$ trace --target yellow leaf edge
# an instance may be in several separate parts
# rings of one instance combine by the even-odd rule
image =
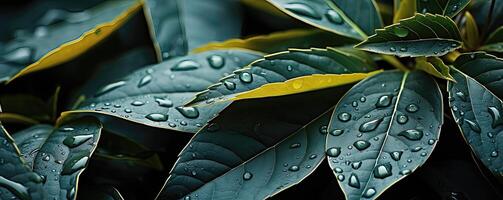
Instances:
[[[282,96],[301,93],[324,89],[339,86],[356,82],[368,77],[375,75],[383,71],[384,70],[377,70],[367,73],[336,74],[316,74],[294,78],[283,82],[266,84],[261,86],[258,88],[242,93],[238,94],[234,97],[233,97],[228,100],[235,101],[247,99],[251,99],[271,97]]]
[[[440,59],[435,57],[427,57],[429,58],[423,57],[420,57],[416,58],[416,68],[432,75],[438,78],[444,79],[450,81],[456,82],[454,78],[449,74],[449,67],[443,63],[444,62]],[[436,61],[438,65],[445,65],[447,74],[443,74],[445,73],[438,70],[434,65]],[[427,60],[429,59],[434,59],[432,60]]]
[[[73,59],[84,53],[91,48],[106,38],[112,33],[119,28],[135,13],[143,6],[144,2],[143,0],[134,4],[111,21],[97,25],[96,27],[86,32],[76,39],[63,44],[47,53],[37,61],[26,67],[11,78],[5,83],[7,84],[20,77],[42,70],[46,69]]]

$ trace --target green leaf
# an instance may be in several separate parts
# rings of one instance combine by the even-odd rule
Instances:
[[[475,20],[471,14],[469,13],[471,12],[466,11],[464,17],[465,21],[465,25],[463,31],[462,29],[462,34],[463,40],[465,47],[469,49],[473,49],[477,48],[480,42],[480,40],[479,31]]]
[[[198,54],[194,54],[170,60],[138,70],[127,76],[103,87],[94,93],[96,94],[82,103],[78,110],[66,112],[59,119],[64,120],[69,115],[93,115],[98,117],[102,120],[119,119],[155,127],[193,133],[200,129],[213,115],[215,111],[220,111],[220,108],[212,107],[196,109],[182,106],[197,93],[205,89],[220,78],[259,58],[260,54],[254,52],[237,50],[227,51],[210,51]]]
[[[470,11],[475,18],[478,26],[482,33],[481,36],[485,38],[489,34],[491,33],[503,25],[503,10],[503,1],[499,0],[491,0],[485,1],[479,0],[477,1],[473,1],[474,3]],[[493,13],[490,16],[489,13]]]
[[[453,81],[453,77],[450,75],[449,71],[449,66],[443,63],[443,62],[440,58],[436,57],[420,57],[416,58],[416,68],[424,71],[439,78],[445,79],[448,80]]]
[[[26,94],[14,94],[5,94],[0,96],[0,102],[3,107],[4,114],[8,113],[25,116],[28,116],[33,119],[39,121],[43,121],[48,122],[51,118],[51,109],[49,105],[43,100],[38,97],[32,95]]]
[[[499,176],[503,175],[503,161],[502,157],[503,149],[501,145],[502,141],[503,122],[500,117],[500,113],[503,109],[503,104],[502,100],[503,94],[501,79],[503,66],[503,60],[494,56],[480,52],[464,54],[457,58],[454,64],[455,69],[451,72],[457,83],[448,82],[448,86],[451,111],[463,135],[475,154],[492,173]]]
[[[360,40],[365,38],[373,33],[374,29],[382,27],[383,23],[377,9],[377,6],[373,0],[360,0],[355,2],[345,1],[321,0],[315,0],[307,2],[300,2],[292,0],[266,0],[286,13],[291,16],[311,25],[324,30],[333,32],[340,35]]]
[[[326,142],[328,161],[348,200],[359,199],[375,199],[388,188],[414,171],[423,164],[430,155],[439,137],[440,128],[443,123],[443,112],[442,98],[439,88],[434,79],[430,76],[420,71],[405,72],[397,71],[386,71],[363,81],[353,87],[338,103],[332,116],[328,130],[329,134]]]
[[[158,197],[159,200],[168,199],[194,198],[209,199],[265,199],[299,182],[312,172],[324,158],[324,143],[326,135],[326,126],[329,120],[331,107],[341,97],[348,87],[337,87],[314,92],[277,97],[234,102],[208,125],[196,134],[181,153],[164,186]]]
[[[216,100],[231,99],[238,95],[260,87],[261,86],[274,83],[281,83],[292,79],[315,74],[341,74],[362,73],[369,72],[375,69],[375,63],[368,57],[362,57],[355,53],[351,54],[345,52],[334,48],[320,49],[312,48],[314,49],[291,49],[288,51],[271,54],[250,64],[246,67],[240,70],[235,71],[234,74],[223,78],[217,83],[212,85],[206,90],[197,94],[196,98],[192,100],[188,105],[207,100]],[[327,79],[327,83],[321,83],[319,86],[330,84]],[[295,89],[301,92],[302,85]]]
[[[207,0],[203,1],[191,0],[174,0],[170,1],[158,0],[146,0],[144,11],[152,33],[157,52],[159,53],[158,57],[162,60],[172,57],[181,56],[185,55],[195,48],[207,43],[217,41],[223,41],[232,38],[238,38],[241,34],[241,22],[242,24],[241,7],[239,1],[231,0]]]
[[[424,13],[422,14],[428,13],[446,15],[446,16],[453,17],[466,7],[470,2],[470,0],[417,0],[417,12]]]
[[[481,50],[492,52],[496,52],[501,53],[503,52],[503,26],[501,26],[492,33],[489,36],[485,43],[480,49]]]
[[[416,14],[414,17],[402,20],[398,24],[394,24],[381,29],[376,30],[376,34],[371,36],[366,40],[354,47],[377,53],[395,55],[401,57],[437,56],[442,56],[461,47],[461,38],[456,24],[449,18],[441,15],[421,14]]]
[[[402,19],[413,17],[415,13],[416,9],[416,0],[398,0],[399,3],[400,1],[398,9],[393,17],[393,23],[397,23]]]
[[[133,0],[129,0],[121,1],[117,0],[115,1],[108,1],[82,13],[69,14],[66,18],[66,22],[57,23],[39,27],[40,31],[32,36],[26,37],[18,38],[2,46],[0,53],[0,82],[7,81],[11,81],[16,78],[31,73],[49,68],[68,61],[82,54],[103,40],[113,32],[123,25],[136,11],[140,10],[142,4]]]

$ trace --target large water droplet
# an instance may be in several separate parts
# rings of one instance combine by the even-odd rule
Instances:
[[[339,147],[331,147],[333,148],[329,148],[326,152],[327,156],[334,157],[335,157],[339,156],[341,152],[341,148]]]
[[[159,122],[166,121],[168,120],[168,116],[163,114],[157,113],[151,113],[146,116],[146,118],[152,121]]]
[[[331,131],[330,134],[334,136],[338,136],[344,133],[344,130],[339,129],[335,129]]]
[[[346,122],[350,120],[351,118],[351,114],[344,112],[342,114],[341,112],[338,116],[338,119],[343,122]]]
[[[184,71],[198,69],[200,66],[200,64],[194,61],[190,60],[183,60],[175,65],[175,66],[170,69],[173,71]]]
[[[360,188],[360,183],[358,178],[356,174],[352,173],[349,178],[349,180],[348,185],[355,188]]]
[[[363,197],[368,198],[369,198],[375,195],[376,191],[374,188],[370,188],[368,189],[367,189],[363,195]]]
[[[343,23],[343,19],[342,18],[336,11],[332,10],[327,10],[326,14],[325,15],[330,22],[337,24],[341,24]]]
[[[302,3],[289,3],[285,5],[284,4],[284,8],[296,14],[301,15],[315,19],[321,19],[321,15],[315,10],[310,6],[306,4]]]
[[[384,95],[380,97],[376,103],[376,107],[378,108],[385,107],[389,106],[391,104],[392,96],[390,95]]]
[[[159,106],[163,107],[167,107],[168,108],[173,106],[173,102],[170,99],[166,98],[155,98],[155,102],[157,102]]]
[[[355,142],[354,141],[353,146],[355,146],[355,148],[361,151],[367,149],[371,144],[368,142],[364,140],[359,140]]]
[[[100,96],[107,93],[120,87],[126,84],[126,82],[124,81],[117,81],[119,82],[112,83],[107,85],[103,87],[99,90],[98,91],[95,95],[96,96]]]
[[[399,26],[397,26],[393,28],[393,31],[395,35],[402,38],[407,36],[409,34],[409,30],[407,28]]]
[[[253,174],[249,172],[245,172],[243,175],[243,179],[245,180],[249,180],[252,179],[253,175]]]
[[[400,114],[398,115],[397,116],[397,122],[400,124],[404,124],[408,122],[408,117],[406,115]]]
[[[423,136],[423,131],[421,130],[414,129],[410,129],[408,130],[403,131],[399,133],[398,132],[398,136],[403,136],[410,140],[416,141],[421,139]]]
[[[395,152],[390,152],[390,156],[393,160],[397,161],[400,160],[403,153],[402,151],[393,151]]]
[[[411,112],[409,113],[414,113],[418,111],[419,109],[419,107],[415,104],[410,104],[406,107],[406,111]]]
[[[92,138],[93,138],[93,135],[77,135],[75,136],[67,136],[63,142],[63,144],[64,144],[69,147],[72,148],[80,145]]]
[[[296,165],[293,165],[287,170],[292,171],[298,171],[299,169],[300,168]]]
[[[371,120],[371,121],[363,123],[359,128],[359,131],[362,132],[369,132],[375,130],[383,120],[383,118],[381,118],[379,119]]]
[[[152,76],[151,75],[147,75],[143,77],[139,82],[137,86],[138,88],[139,86],[139,88],[144,86],[151,82],[152,78]]]
[[[379,178],[382,179],[391,176],[392,172],[392,165],[390,163],[386,163],[384,164],[380,164],[375,167],[373,173],[375,178]]]
[[[197,118],[199,116],[199,112],[197,108],[193,107],[176,107],[176,108],[181,114],[187,118]]]
[[[221,56],[217,55],[212,55],[207,58],[207,60],[210,66],[211,67],[215,69],[219,69],[223,67],[225,64],[225,58]]]
[[[488,107],[488,112],[489,112],[491,116],[493,121],[492,122],[492,127],[494,128],[499,125],[502,125],[503,123],[503,119],[501,118],[499,110],[495,107]]]
[[[82,156],[84,157],[76,157],[66,161],[64,165],[63,164],[63,169],[61,173],[65,175],[67,174],[71,174],[85,167],[86,163],[87,165],[88,157],[86,156]]]
[[[247,72],[243,72],[239,74],[239,78],[242,82],[247,83],[251,83],[253,81],[253,77],[251,73]]]
[[[464,121],[468,123],[470,127],[474,132],[479,133],[481,132],[481,130],[478,124],[477,123],[467,119],[464,119]]]
[[[12,193],[16,195],[16,197],[17,197],[23,200],[30,200],[31,198],[29,193],[28,192],[28,188],[21,184],[10,180],[1,176],[0,177],[0,186],[7,189],[8,190]]]
[[[33,59],[34,50],[28,47],[20,47],[22,48],[18,48],[4,55],[3,56],[3,60],[5,60],[6,62],[22,65],[32,64],[30,63],[34,60]]]

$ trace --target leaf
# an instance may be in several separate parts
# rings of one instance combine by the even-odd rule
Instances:
[[[436,57],[419,57],[417,58],[416,59],[416,68],[424,71],[439,78],[448,80],[453,81],[454,81],[452,76],[450,74],[449,66],[443,63],[443,62],[440,58]]]
[[[9,113],[15,115],[28,116],[34,120],[41,121],[50,121],[51,117],[51,109],[49,105],[45,101],[38,97],[32,95],[20,93],[21,94],[5,94],[0,96],[0,101],[1,105],[3,105],[5,109],[3,114]]]
[[[2,75],[0,80],[9,82],[19,77],[38,71],[46,69],[71,60],[87,51],[104,39],[120,27],[137,11],[141,8],[142,4],[133,0],[128,0],[124,1],[108,1],[100,5],[85,12],[84,15],[79,17],[77,22],[67,19],[69,22],[50,25],[46,27],[42,27],[43,33],[30,37],[24,38],[20,38],[6,44],[3,48],[0,58],[0,71]]]
[[[418,1],[417,2],[417,12],[424,13],[422,14],[428,13],[445,15],[450,17],[454,17],[456,15],[467,6],[470,2],[470,0],[420,0]]]
[[[472,15],[467,11],[464,16],[466,21],[465,24],[464,31],[462,31],[463,41],[465,46],[469,49],[474,49],[478,47],[480,41],[479,30],[478,30],[476,22]]]
[[[320,49],[312,48],[314,49],[291,49],[288,51],[271,54],[250,64],[246,67],[240,70],[235,71],[234,74],[223,78],[217,83],[211,86],[206,90],[199,93],[188,105],[199,102],[231,99],[243,92],[247,92],[265,85],[264,87],[272,83],[278,83],[286,86],[295,82],[284,83],[285,81],[297,78],[301,78],[297,80],[311,80],[315,77],[304,77],[315,74],[339,74],[364,73],[372,71],[376,65],[368,58],[363,58],[358,56],[358,54],[350,54],[334,48]],[[308,89],[313,90],[329,87],[332,83],[327,81]],[[260,97],[283,95],[279,93],[267,94],[267,92]],[[285,94],[291,94],[301,92],[304,90],[299,90],[282,93]],[[245,98],[258,98],[249,95]],[[367,76],[361,74],[355,76]],[[306,85],[310,85],[314,83],[306,83]],[[354,82],[358,79],[352,79]],[[324,76],[328,78],[332,76]]]
[[[331,112],[327,112],[346,90],[343,86],[312,92],[257,100],[237,101],[232,104],[193,137],[191,141],[179,155],[178,159],[157,199],[161,200],[166,199],[198,198],[205,199],[265,199],[299,182],[313,171],[323,159],[324,150],[323,145],[326,135],[326,127]]]
[[[200,129],[220,108],[214,107],[198,110],[182,106],[196,94],[205,89],[220,78],[259,58],[260,54],[248,51],[228,50],[230,51],[212,51],[176,58],[138,70],[123,78],[105,86],[95,92],[94,96],[89,98],[80,105],[79,110],[66,112],[60,117],[60,121],[64,121],[68,116],[91,115],[97,116],[102,120],[118,119],[141,124],[152,127],[174,130],[192,133]]]
[[[398,24],[394,24],[381,29],[376,30],[376,34],[369,37],[368,39],[357,45],[354,47],[373,52],[398,56],[401,57],[437,56],[444,55],[456,49],[461,47],[461,40],[460,35],[455,23],[450,18],[439,15],[424,14],[416,14],[414,17],[402,20]]]
[[[174,0],[170,1],[158,0],[146,0],[144,9],[157,52],[160,60],[185,55],[195,48],[200,46],[209,42],[226,40],[232,38],[238,38],[241,34],[241,26],[242,20],[240,2],[233,0],[207,0],[203,1],[191,0]]]
[[[503,60],[494,56],[480,52],[462,54],[454,63],[455,69],[451,72],[457,83],[448,82],[448,87],[451,111],[465,139],[475,154],[490,171],[496,175],[501,177],[503,170],[503,161],[502,156],[503,150],[501,145],[503,137],[503,126],[500,116],[503,106],[502,100],[503,94],[500,77],[503,70]]]
[[[384,72],[366,79],[353,87],[338,103],[332,116],[328,129],[329,133],[326,144],[328,161],[347,199],[375,199],[388,188],[414,171],[423,164],[430,155],[439,137],[440,128],[443,123],[443,112],[442,98],[439,88],[434,79],[421,71],[403,72],[394,70]]]
[[[492,52],[496,52],[500,53],[503,52],[503,26],[501,26],[492,33],[489,36],[485,43],[486,44],[479,49],[482,50]]]
[[[222,42],[213,42],[194,49],[193,52],[197,53],[210,50],[227,49],[247,49],[267,53],[273,53],[288,50],[288,48],[304,48],[319,47],[323,48],[327,46],[339,46],[351,44],[353,40],[341,37],[332,33],[315,29],[294,29],[286,31],[272,33],[268,35],[261,35],[252,37],[245,39],[233,39]]]
[[[487,35],[491,33],[503,25],[503,21],[501,20],[503,17],[503,1],[499,0],[479,1],[472,1],[475,3],[471,7],[470,11],[474,16],[478,26],[482,33],[481,36],[483,37],[487,37]],[[493,14],[489,16],[489,13]]]
[[[401,0],[399,6],[399,7],[393,18],[393,23],[397,23],[402,19],[413,17],[415,13],[416,9],[416,0]]]
[[[355,39],[361,40],[373,33],[374,29],[382,27],[383,23],[376,6],[375,2],[371,0],[362,0],[354,2],[344,1],[316,0],[303,3],[292,0],[266,0],[281,10],[289,15],[315,27],[341,35]]]
[[[241,0],[240,2],[247,6],[258,9],[266,12],[274,16],[282,17],[284,18],[288,18],[289,16],[282,12],[278,9],[266,1],[247,0]]]

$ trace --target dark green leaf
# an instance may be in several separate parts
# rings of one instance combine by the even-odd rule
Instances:
[[[403,57],[434,56],[439,56],[444,55],[456,49],[461,47],[461,38],[456,24],[449,18],[441,15],[421,14],[416,14],[414,17],[401,20],[400,23],[391,25],[384,28],[376,30],[376,34],[371,36],[366,40],[356,46],[358,48],[377,53],[388,54]]]
[[[166,59],[170,57],[183,56],[193,49],[209,42],[218,41],[223,41],[232,38],[239,38],[241,34],[241,9],[239,1],[231,0],[206,0],[202,1],[194,0],[172,0],[168,1],[162,0],[146,0],[145,9],[145,13],[148,18],[154,38],[154,43],[162,58]]]
[[[456,68],[451,72],[457,83],[449,82],[448,86],[450,99],[450,105],[452,113],[466,140],[469,144],[475,154],[489,170],[495,174],[501,176],[503,171],[503,161],[502,157],[503,149],[499,144],[503,143],[503,120],[500,115],[503,108],[502,98],[503,94],[501,77],[503,74],[503,60],[481,52],[464,54],[457,58],[454,64]]]
[[[422,14],[428,13],[446,15],[446,16],[453,17],[466,7],[470,2],[470,0],[417,0],[417,12],[424,13]]]
[[[489,36],[485,43],[480,49],[481,50],[492,52],[496,52],[501,53],[503,52],[503,26],[501,26],[492,33]]]
[[[248,51],[236,50],[228,51],[210,51],[198,54],[194,54],[174,59],[138,70],[130,75],[103,87],[91,98],[82,103],[80,110],[69,112],[69,114],[73,113],[88,114],[99,116],[102,120],[109,120],[106,118],[117,118],[150,126],[186,132],[197,132],[208,120],[212,118],[215,111],[220,111],[220,108],[208,107],[197,109],[182,106],[197,93],[205,89],[220,78],[242,67],[259,58],[260,54]],[[63,120],[67,114],[63,114]]]
[[[31,118],[40,121],[49,121],[51,118],[51,110],[49,105],[43,100],[38,97],[32,95],[24,94],[7,94],[0,96],[0,103],[4,107],[3,111],[6,113],[12,113],[30,117]]]
[[[278,97],[234,102],[208,125],[196,134],[181,153],[158,199],[200,198],[205,199],[264,199],[277,193],[299,182],[313,171],[323,159],[325,135],[330,112],[327,112],[346,90],[349,87],[338,87],[319,91]]]
[[[371,71],[375,69],[375,64],[365,53],[361,56],[357,53],[350,54],[340,50],[332,48],[326,49],[291,49],[287,51],[268,55],[263,58],[252,63],[244,69],[238,70],[232,75],[221,79],[219,82],[211,86],[206,90],[198,94],[195,99],[191,101],[191,104],[208,100],[229,99],[237,94],[255,89],[263,85],[271,83],[282,82],[299,77],[316,74],[346,74]]]
[[[487,35],[493,32],[500,27],[503,26],[503,11],[503,0],[474,0],[474,4],[470,11],[476,19],[477,24],[482,32],[483,33],[482,37],[487,37]],[[491,10],[491,4],[494,3],[492,11]],[[488,13],[492,13],[491,17]]]
[[[381,28],[383,24],[382,20],[377,10],[377,6],[373,0],[345,1],[321,0],[317,0],[306,2],[302,2],[291,0],[267,0],[277,7],[288,14],[302,21],[319,28],[352,38],[361,40],[372,34],[376,28]]]
[[[329,133],[326,144],[328,161],[348,200],[359,199],[375,199],[388,188],[414,171],[423,164],[430,155],[439,137],[440,128],[443,123],[443,112],[442,98],[439,88],[434,79],[425,73],[420,71],[405,72],[395,71],[387,71],[366,79],[353,87],[338,103],[332,116],[328,131]]]

